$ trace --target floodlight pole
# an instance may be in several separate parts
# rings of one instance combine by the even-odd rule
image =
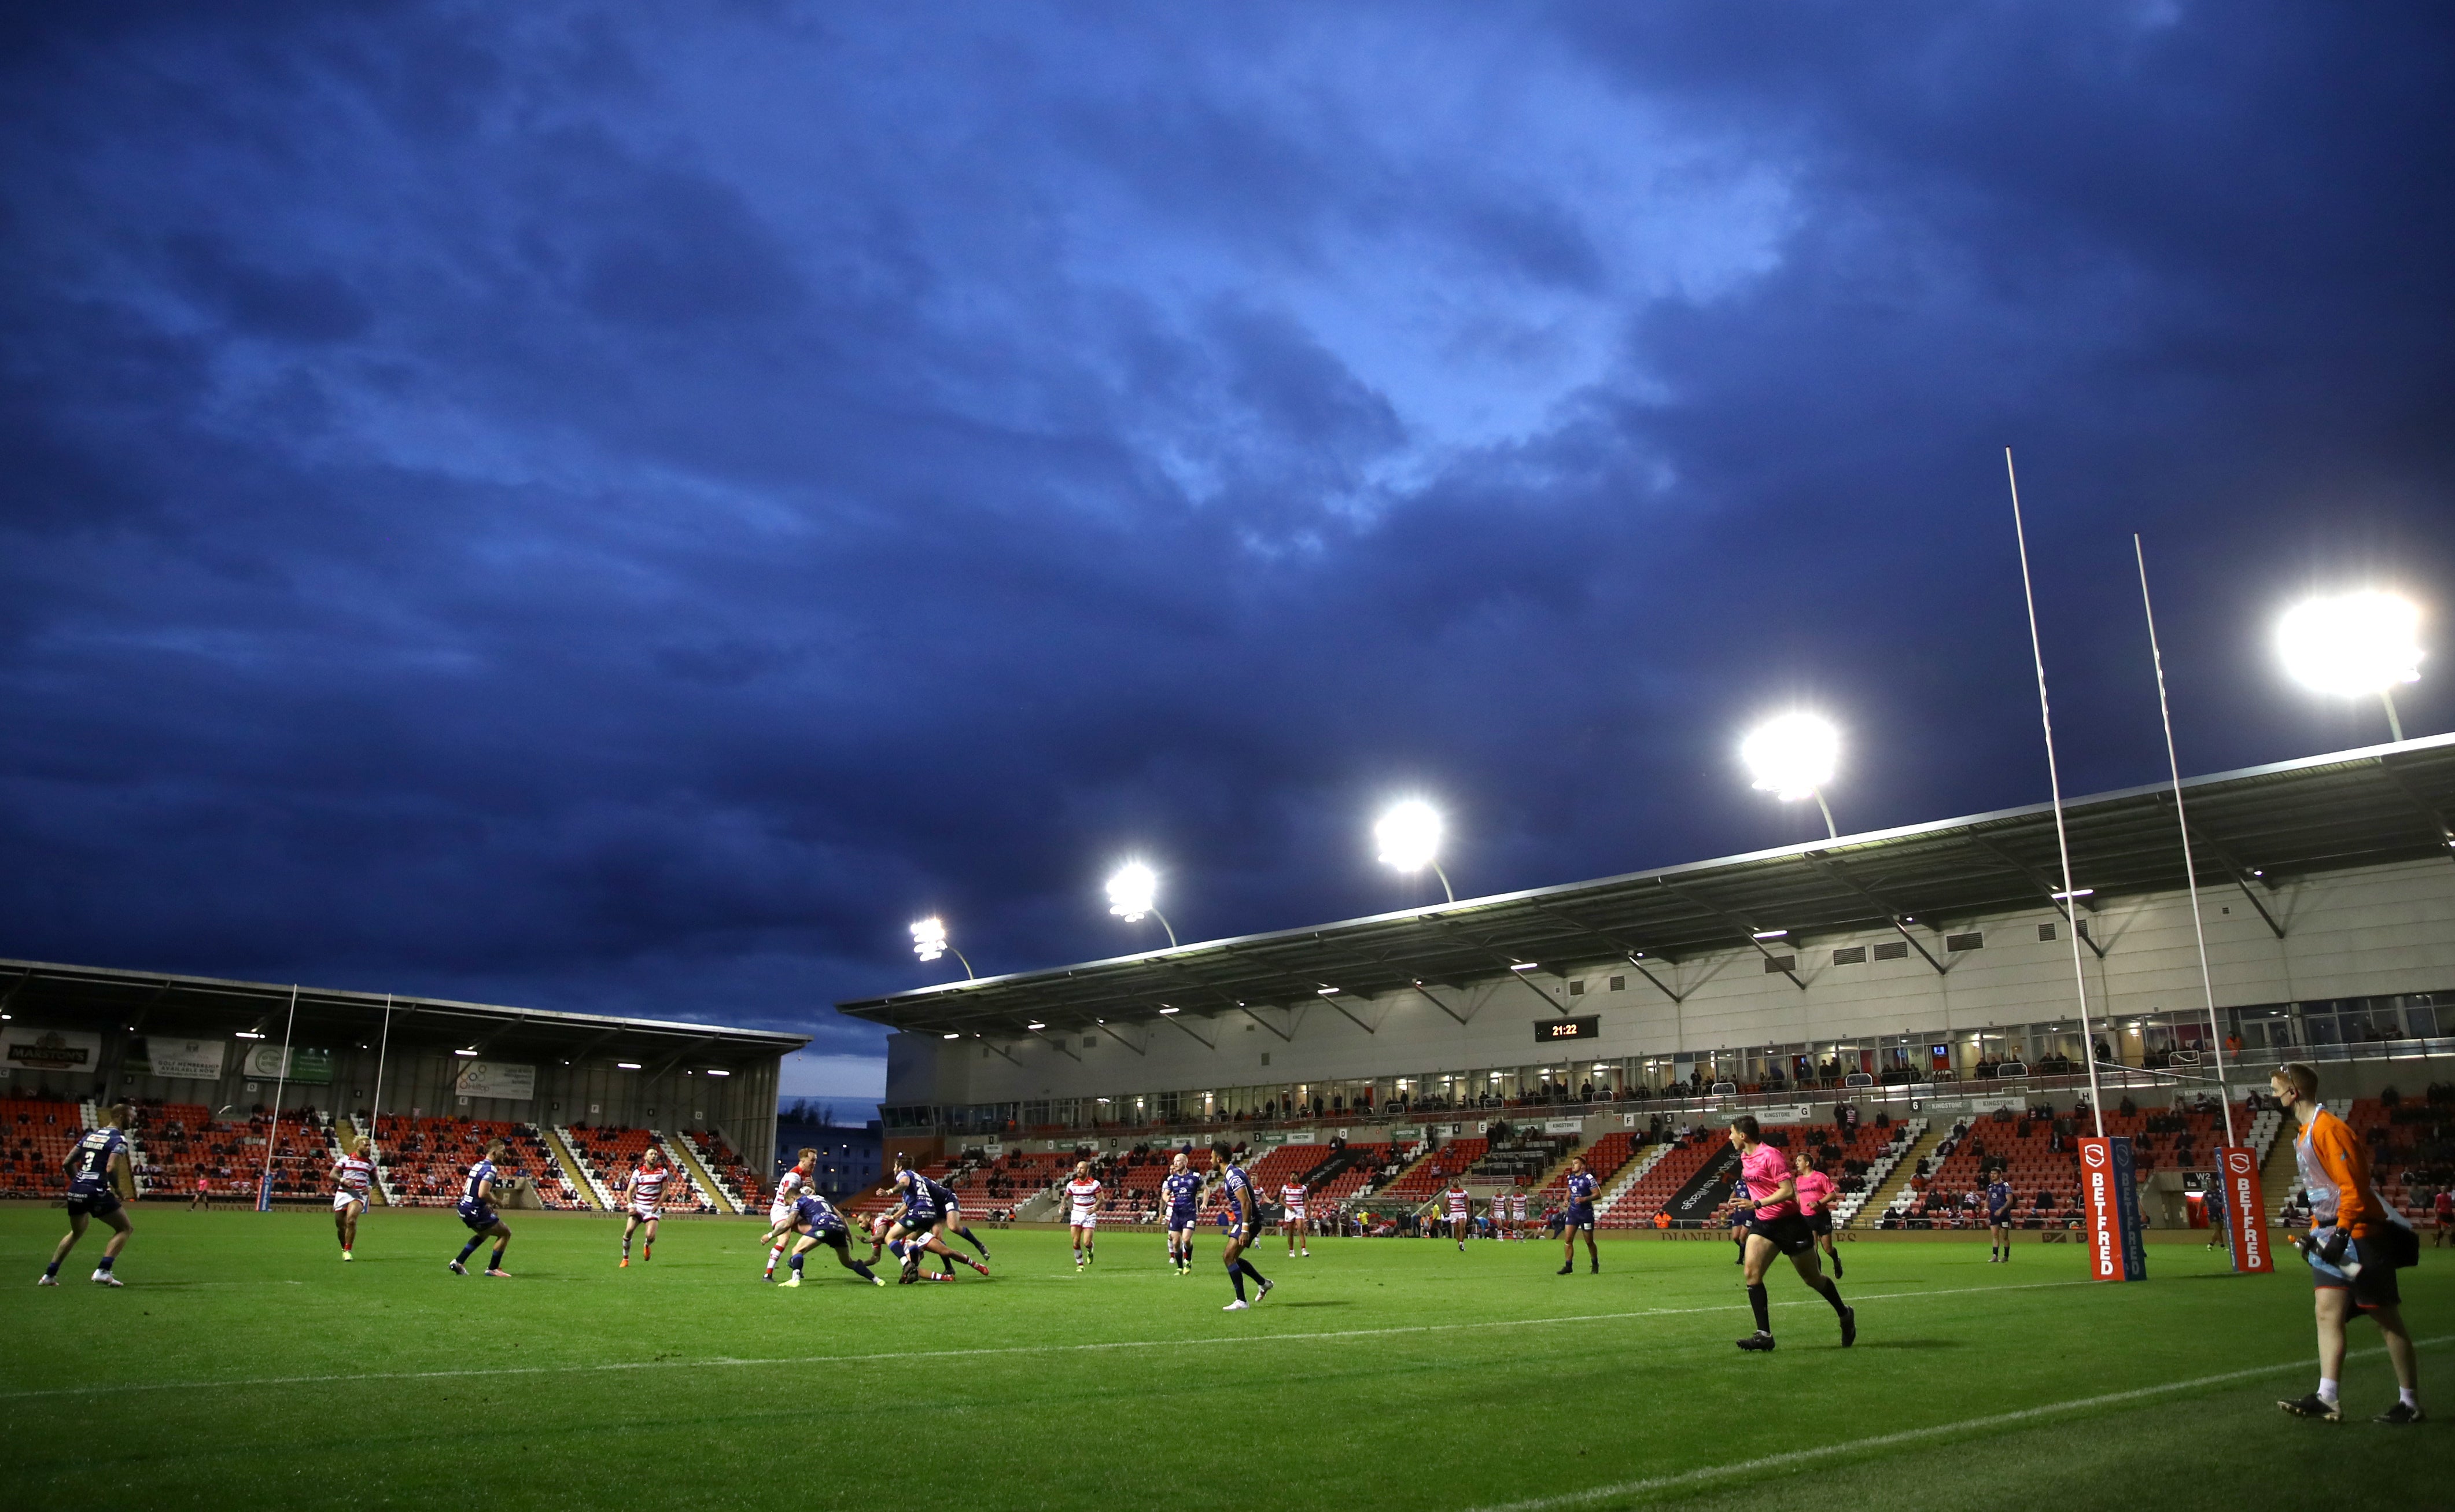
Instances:
[[[2035,615],[2034,595],[2011,449],[2005,447],[2005,458],[2033,655],[2055,818],[2066,899],[2075,894],[2064,815],[2052,736],[2051,718],[2040,640]],[[2093,1119],[2098,1138],[2104,1138],[2101,1093],[2097,1071],[2096,1051],[2088,1008],[2084,968],[2080,958],[2079,932],[2076,924],[2072,931],[2072,957],[2083,1040],[2086,1050]]]
[[[2397,709],[2392,699],[2391,692],[2383,688],[2379,694],[2388,720],[2391,737],[2395,743],[2402,743],[2404,738],[2401,726]]]
[[[1431,859],[1430,863],[1443,885],[1447,901],[1453,904],[1455,900],[1453,889],[1444,870],[1436,859]]]
[[[1171,925],[1165,915],[1154,905],[1149,910],[1150,914],[1162,923],[1171,948],[1178,948],[1178,941]]]
[[[966,972],[967,980],[977,980],[977,975],[960,949],[955,947],[951,943],[947,943],[945,947],[949,953],[954,954]]]
[[[2226,1141],[2229,1146],[2236,1142],[2225,1074],[2222,1032],[2218,1020],[2189,830],[2183,808],[2184,799],[2170,716],[2170,709],[2144,564],[2144,549],[2140,535],[2135,532],[2134,542],[2161,710],[2186,875],[2186,882],[2216,1063]]]
[[[1833,815],[1819,788],[1811,788],[1811,793],[1815,797],[1821,813],[1827,823],[1829,837],[1837,839],[1837,827],[1835,822]]]

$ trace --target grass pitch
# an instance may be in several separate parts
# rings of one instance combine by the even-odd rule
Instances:
[[[118,1292],[87,1283],[103,1230],[91,1229],[52,1291],[32,1284],[64,1220],[56,1209],[0,1209],[10,1280],[0,1311],[10,1507],[868,1507],[1473,1508],[1657,1504],[2030,1508],[2077,1497],[2169,1509],[2246,1505],[2287,1486],[2350,1486],[2365,1504],[2445,1505],[2446,1422],[2391,1431],[2365,1421],[2395,1399],[2374,1328],[2357,1323],[2343,1425],[2288,1421],[2272,1405],[2315,1380],[2308,1286],[2297,1263],[2275,1278],[2235,1278],[2198,1246],[2152,1247],[2147,1284],[2086,1283],[2079,1247],[2023,1243],[2011,1266],[1987,1265],[1983,1241],[1845,1245],[1860,1341],[1843,1353],[1830,1309],[1777,1269],[1775,1354],[1751,1358],[1732,1347],[1750,1322],[1728,1244],[1605,1243],[1603,1274],[1558,1277],[1556,1244],[1328,1240],[1304,1261],[1265,1241],[1254,1258],[1280,1288],[1253,1311],[1234,1314],[1211,1233],[1189,1278],[1167,1270],[1159,1238],[1111,1233],[1089,1275],[1076,1276],[1062,1232],[991,1233],[993,1280],[869,1288],[816,1251],[799,1291],[761,1284],[756,1221],[674,1221],[651,1262],[617,1269],[617,1220],[515,1213],[510,1281],[447,1274],[464,1232],[449,1213],[374,1211],[345,1266],[323,1216],[140,1210]],[[2425,1403],[2455,1351],[2455,1255],[2428,1250],[2401,1281],[2423,1357]]]

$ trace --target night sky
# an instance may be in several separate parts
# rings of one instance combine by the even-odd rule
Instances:
[[[2129,534],[2146,535],[2186,771],[2205,772],[2384,739],[2383,715],[2286,684],[2267,645],[2274,615],[2309,587],[2391,582],[2431,607],[2424,681],[2401,696],[2408,734],[2455,725],[2445,629],[2455,597],[2455,22],[2426,5],[768,6],[12,7],[0,47],[0,955],[803,1029],[818,1038],[787,1090],[876,1097],[883,1038],[829,1004],[943,978],[910,958],[906,922],[938,911],[984,974],[1159,945],[1105,912],[1106,871],[1139,853],[1187,940],[1351,917],[1436,896],[1373,861],[1373,810],[1410,791],[1445,807],[1461,894],[1541,885],[1807,839],[1821,824],[1748,788],[1735,747],[1753,717],[1805,702],[1846,732],[1834,806],[1845,831],[1934,819],[2047,796],[2001,450],[2017,451],[2069,793],[2163,775]]]

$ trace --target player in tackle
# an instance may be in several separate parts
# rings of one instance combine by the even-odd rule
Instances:
[[[815,1148],[805,1147],[797,1152],[796,1163],[780,1176],[772,1200],[769,1218],[771,1245],[765,1265],[763,1280],[773,1281],[777,1264],[791,1243],[789,1222],[799,1198],[816,1192],[812,1178],[819,1154]]]
[[[1741,1350],[1768,1352],[1775,1348],[1764,1278],[1776,1255],[1788,1256],[1801,1280],[1830,1303],[1839,1320],[1842,1348],[1850,1347],[1856,1340],[1855,1312],[1842,1301],[1837,1286],[1822,1275],[1814,1233],[1798,1208],[1796,1177],[1781,1151],[1761,1141],[1758,1122],[1753,1115],[1741,1115],[1730,1125],[1729,1141],[1740,1157],[1740,1180],[1755,1203],[1745,1242],[1743,1273],[1756,1327],[1755,1334],[1737,1342]]]
[[[781,1284],[788,1288],[801,1286],[804,1255],[822,1243],[835,1250],[840,1265],[878,1286],[885,1286],[885,1280],[850,1254],[848,1225],[842,1216],[816,1190],[804,1190],[780,1217],[772,1215],[767,1241],[776,1246],[791,1245],[789,1279]]]

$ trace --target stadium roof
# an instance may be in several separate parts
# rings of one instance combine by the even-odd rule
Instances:
[[[0,1012],[20,1020],[84,1028],[99,1021],[152,1034],[202,1038],[255,1032],[280,1042],[294,990],[296,995],[295,1044],[323,1047],[376,1042],[390,1004],[390,1043],[396,1048],[476,1048],[490,1058],[575,1060],[583,1056],[628,1057],[661,1071],[660,1061],[742,1065],[790,1053],[808,1042],[805,1035],[474,1003],[459,1001],[0,958]]]
[[[1667,997],[1673,987],[1654,963],[1752,946],[1773,957],[1800,937],[1892,930],[1940,969],[1949,925],[2020,908],[2062,908],[2053,806],[2041,804],[1562,885],[1473,898],[1310,927],[1197,943],[1050,970],[1000,976],[839,1004],[840,1013],[910,1031],[1009,1038],[1101,1023],[1239,1014],[1257,1008],[1462,985],[1514,969],[1562,1015],[1571,1002],[1547,978],[1567,967],[1625,959]],[[2298,875],[2434,857],[2455,861],[2455,734],[2185,779],[2183,790],[2201,885],[2244,896],[2280,938],[2285,926],[2268,895]],[[2185,874],[2169,783],[2069,799],[2064,811],[2083,917],[2106,897],[2181,887]]]

